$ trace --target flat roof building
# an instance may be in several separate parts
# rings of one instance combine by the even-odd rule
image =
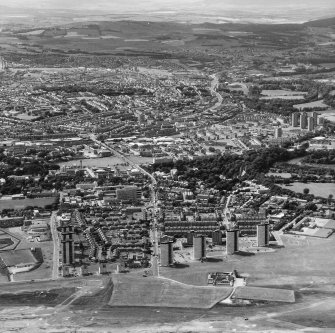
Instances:
[[[239,244],[238,240],[239,236],[239,230],[237,229],[226,230],[226,254],[229,255],[236,253],[239,249]]]
[[[164,241],[166,242],[161,242],[160,247],[161,253],[160,258],[160,262],[161,266],[171,266],[173,263],[173,242],[171,241]]]
[[[257,246],[260,247],[264,247],[269,245],[269,224],[267,223],[263,223],[265,224],[261,224],[257,225]]]
[[[193,241],[193,259],[196,260],[201,260],[201,259],[206,257],[206,241],[205,236],[201,235],[197,235],[199,236],[194,236]]]

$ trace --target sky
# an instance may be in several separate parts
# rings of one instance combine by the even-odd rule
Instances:
[[[111,14],[120,15],[141,16],[155,20],[155,16],[158,20],[181,20],[181,22],[212,22],[216,23],[229,22],[280,23],[299,23],[329,17],[335,17],[335,0],[0,0],[0,14],[24,12],[25,10],[31,14],[36,9],[43,10],[43,14],[53,15],[53,10],[61,10],[62,12],[72,10],[80,11],[73,15],[107,15]]]
[[[269,11],[302,9],[325,8],[335,9],[335,0],[0,0],[1,5],[19,8],[25,7],[29,8],[52,9],[69,9],[98,10],[115,11],[119,12],[155,10],[192,10],[196,11],[207,10],[217,10],[221,11],[230,10],[261,10]]]

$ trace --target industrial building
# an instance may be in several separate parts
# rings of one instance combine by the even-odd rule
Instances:
[[[161,242],[160,247],[161,253],[160,258],[160,262],[161,266],[171,266],[173,263],[173,242],[171,241],[163,241],[165,242]]]
[[[226,230],[226,251],[227,255],[230,255],[235,253],[238,252],[239,248],[238,237],[239,239],[239,230],[237,229]]]
[[[194,236],[193,241],[193,259],[196,260],[200,260],[206,257],[206,241],[205,236],[201,235],[196,235],[198,236]]]
[[[257,246],[260,247],[264,247],[269,245],[269,224],[267,223],[263,224],[261,224],[257,226]]]

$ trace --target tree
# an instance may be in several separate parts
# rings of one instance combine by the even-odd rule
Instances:
[[[307,188],[306,187],[303,191],[304,194],[307,195],[308,195],[310,190]]]

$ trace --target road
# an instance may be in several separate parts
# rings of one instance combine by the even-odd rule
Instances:
[[[151,264],[152,268],[153,276],[158,277],[159,277],[159,263],[158,259],[159,255],[158,236],[157,226],[155,225],[155,221],[153,226],[151,232],[152,237],[153,251],[151,259]]]
[[[53,247],[54,245],[53,252],[53,262],[52,275],[52,279],[58,279],[59,277],[59,253],[60,249],[59,247],[60,241],[58,235],[57,227],[56,212],[53,212],[50,219],[50,226],[53,242]]]
[[[223,212],[223,217],[224,223],[227,227],[229,224],[229,220],[227,215],[230,215],[229,209],[228,207],[232,196],[230,194],[226,200],[225,206]]]
[[[151,203],[153,215],[153,221],[150,234],[151,236],[151,241],[153,245],[153,252],[151,258],[151,263],[153,276],[159,277],[159,264],[158,260],[159,254],[158,238],[157,208],[156,188],[157,184],[155,177],[124,155],[106,144],[96,139],[96,137],[93,133],[90,137],[92,141],[96,142],[99,145],[103,147],[111,152],[116,156],[125,162],[137,169],[149,178],[151,182],[150,188],[151,194]]]

